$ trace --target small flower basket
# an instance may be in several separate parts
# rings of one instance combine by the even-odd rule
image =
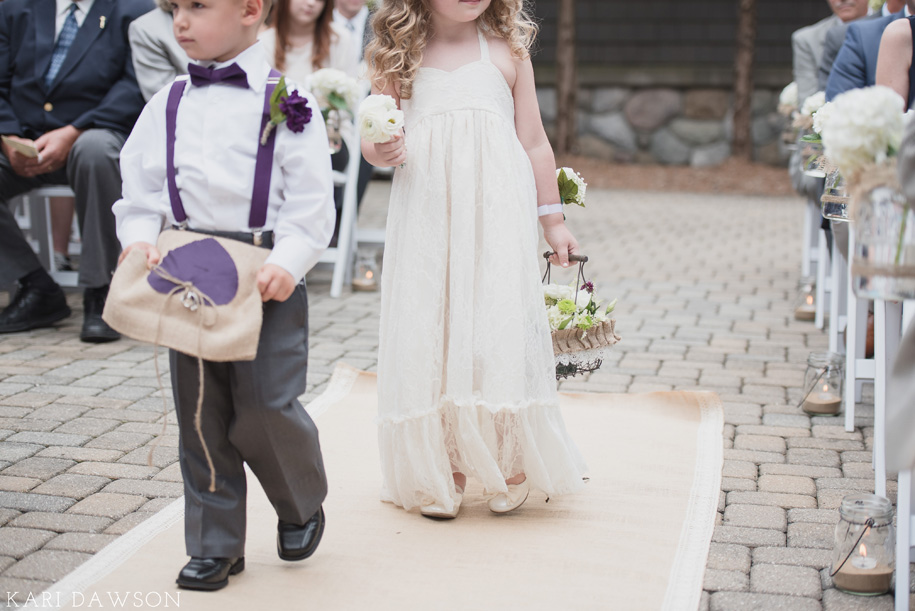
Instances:
[[[553,253],[547,252],[543,254],[547,262],[546,271],[543,278],[545,302],[550,325],[556,366],[556,376],[558,380],[597,370],[602,364],[606,350],[622,339],[615,333],[615,319],[609,318],[616,304],[616,300],[605,306],[594,294],[594,285],[584,277],[584,265],[589,259],[585,256],[572,255],[571,260],[579,263],[575,285],[558,285],[550,283],[550,267],[549,258]]]

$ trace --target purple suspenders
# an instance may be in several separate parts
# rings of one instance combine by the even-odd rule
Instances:
[[[249,226],[253,232],[255,245],[260,245],[262,232],[266,221],[269,199],[269,192],[276,135],[277,129],[270,132],[265,145],[258,145],[255,167],[255,173],[249,221]],[[187,83],[186,78],[174,82],[169,92],[166,108],[166,153],[167,187],[173,216],[182,228],[187,228],[187,218],[176,182],[176,172],[174,158],[176,131],[177,110]],[[266,89],[260,133],[253,135],[258,141],[270,118],[270,99],[281,75],[277,70],[271,70]]]

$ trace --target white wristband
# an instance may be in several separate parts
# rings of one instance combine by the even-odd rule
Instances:
[[[540,217],[556,213],[563,213],[563,204],[561,203],[542,205],[538,207],[538,217]]]

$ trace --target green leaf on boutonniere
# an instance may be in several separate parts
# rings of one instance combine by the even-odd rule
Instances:
[[[818,143],[822,141],[820,134],[812,133],[814,134],[808,134],[802,137],[800,141],[814,143]]]
[[[287,94],[287,90],[285,76],[282,76],[272,94],[270,100],[270,121],[275,125],[279,125],[286,117],[284,113],[280,110],[279,105],[282,100]]]

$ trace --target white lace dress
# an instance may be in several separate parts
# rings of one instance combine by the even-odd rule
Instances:
[[[558,407],[553,354],[541,289],[535,185],[531,164],[515,132],[513,96],[501,72],[489,59],[488,43],[481,32],[481,58],[449,72],[423,66],[415,79],[412,98],[402,101],[408,157],[404,168],[396,170],[392,188],[383,264],[378,375],[379,441],[383,474],[382,498],[408,509],[436,500],[451,510],[455,492],[452,470],[480,480],[487,492],[506,491],[504,480],[524,471],[532,487],[554,496],[580,487],[585,464],[567,432]]]

